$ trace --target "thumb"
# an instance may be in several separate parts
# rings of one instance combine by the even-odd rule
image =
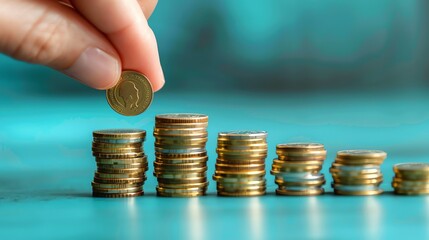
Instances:
[[[99,89],[106,89],[114,86],[120,77],[121,71],[121,62],[118,54],[108,40],[91,25],[72,9],[55,1],[40,1],[29,0],[25,1],[1,1],[0,16],[0,51],[17,59],[33,63],[45,65],[58,70],[74,78],[91,87]]]

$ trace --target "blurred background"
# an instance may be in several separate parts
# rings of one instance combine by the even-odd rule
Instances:
[[[429,86],[429,29],[426,25],[429,21],[429,2],[424,0],[369,0],[353,1],[331,0],[320,1],[316,0],[268,0],[264,1],[244,0],[195,1],[183,0],[179,1],[161,1],[149,22],[157,36],[161,58],[167,82],[165,91],[202,90],[214,89],[225,90],[286,92],[295,91],[319,91],[336,89],[349,90],[421,88]],[[92,90],[71,81],[63,81],[65,77],[46,68],[17,63],[1,55],[0,60],[0,74],[20,77],[21,81],[11,81],[3,77],[1,93],[15,91],[14,86],[21,90],[25,89],[34,93],[61,95],[68,94],[96,94]]]

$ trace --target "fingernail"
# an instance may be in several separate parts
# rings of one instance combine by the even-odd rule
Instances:
[[[93,48],[88,48],[82,53],[71,67],[63,71],[64,73],[89,86],[98,89],[107,89],[114,86],[116,84],[120,77],[121,66],[119,61],[117,59],[98,48]]]

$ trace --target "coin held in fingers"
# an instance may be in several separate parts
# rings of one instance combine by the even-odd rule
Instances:
[[[106,97],[108,102],[112,109],[121,114],[127,116],[135,116],[140,114],[144,112],[150,105],[152,101],[153,97],[153,90],[151,84],[146,76],[140,73],[133,71],[126,70],[122,72],[121,77],[117,84],[113,87],[106,91]]]

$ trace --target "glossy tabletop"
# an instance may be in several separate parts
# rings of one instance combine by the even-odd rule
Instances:
[[[429,149],[429,94],[419,90],[388,92],[377,91],[362,93],[353,92],[291,93],[244,92],[199,90],[178,93],[168,88],[156,94],[152,105],[148,111],[137,117],[122,117],[110,109],[102,92],[93,91],[85,95],[24,94],[19,87],[1,90],[6,101],[0,101],[0,239],[389,239],[406,238],[427,239],[429,235],[429,196],[394,196],[390,184],[393,174],[392,167],[394,163],[416,161],[428,162]],[[156,114],[169,112],[193,112],[209,114],[209,140],[207,147],[209,153],[208,176],[214,173],[216,140],[217,132],[229,130],[268,130],[269,154],[266,163],[269,171],[275,152],[275,145],[282,142],[319,142],[324,144],[329,153],[322,170],[327,180],[325,195],[313,197],[288,197],[276,196],[273,176],[267,171],[268,193],[263,197],[233,198],[216,196],[215,183],[211,180],[207,196],[195,198],[162,198],[155,195],[156,178],[152,176],[154,155],[152,131]],[[91,154],[92,130],[105,128],[141,128],[147,130],[148,136],[144,146],[150,162],[149,176],[144,188],[146,196],[127,199],[104,199],[91,197],[91,183],[96,164]],[[332,194],[328,169],[339,149],[382,149],[389,155],[382,167],[385,193],[379,196],[363,197],[336,196]]]

